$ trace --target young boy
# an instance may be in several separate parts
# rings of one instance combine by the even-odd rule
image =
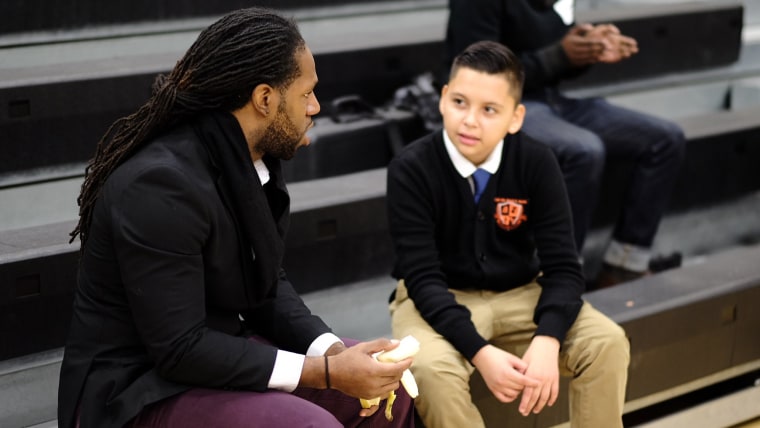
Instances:
[[[581,299],[584,283],[573,238],[570,209],[561,173],[551,150],[519,132],[526,109],[520,102],[524,73],[517,57],[506,47],[496,42],[477,42],[454,59],[449,82],[442,90],[440,105],[444,128],[410,144],[388,167],[389,222],[397,258],[393,275],[400,280],[390,307],[394,337],[413,334],[422,344],[411,368],[421,389],[415,405],[427,428],[485,426],[469,394],[469,378],[477,368],[494,397],[503,402],[518,401],[521,414],[537,413],[557,400],[560,372],[574,377],[570,385],[571,427],[622,427],[622,414],[630,346],[621,328]]]

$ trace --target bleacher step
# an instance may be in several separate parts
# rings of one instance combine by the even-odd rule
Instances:
[[[756,385],[681,411],[639,426],[639,428],[660,428],[705,427],[733,427],[743,422],[760,416],[760,385]]]
[[[390,317],[387,309],[389,295],[395,289],[396,281],[389,276],[384,276],[350,284],[317,291],[305,294],[303,298],[308,307],[334,329],[335,333],[339,336],[362,340],[369,340],[381,337],[391,337]]]
[[[32,424],[44,424],[39,428],[58,425],[43,425],[56,418],[57,408],[58,379],[63,350],[57,349],[0,362],[0,426],[11,428],[26,427]]]

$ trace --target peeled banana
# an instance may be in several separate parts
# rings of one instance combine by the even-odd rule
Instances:
[[[377,353],[372,357],[381,362],[397,362],[415,355],[419,350],[420,344],[413,336],[409,335],[400,340],[399,345],[394,349]],[[401,383],[411,398],[416,398],[419,393],[417,385],[412,373],[407,369],[402,374]],[[387,397],[385,412],[386,417],[390,422],[393,418],[391,409],[396,397],[395,391],[391,391]],[[360,399],[362,408],[369,408],[374,405],[379,405],[381,401],[384,397],[376,397],[372,399]]]

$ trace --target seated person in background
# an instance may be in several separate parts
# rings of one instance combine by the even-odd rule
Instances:
[[[450,13],[446,38],[447,66],[456,54],[475,41],[490,40],[504,44],[519,56],[526,70],[526,76],[523,102],[527,111],[522,129],[524,133],[552,148],[558,159],[565,181],[572,211],[576,248],[581,252],[589,225],[596,206],[606,157],[626,159],[635,163],[627,188],[619,190],[624,194],[623,205],[613,230],[612,239],[603,256],[603,264],[596,286],[600,288],[647,274],[651,257],[651,248],[661,219],[666,209],[685,152],[685,140],[681,129],[676,125],[660,118],[612,105],[600,98],[575,99],[566,97],[558,90],[559,83],[582,74],[591,64],[617,62],[637,52],[636,41],[623,35],[612,25],[566,25],[553,7],[554,0],[449,0]]]
[[[572,233],[571,214],[561,173],[551,150],[519,131],[526,111],[520,100],[524,73],[518,58],[502,44],[486,41],[473,44],[454,60],[448,84],[442,88],[440,107],[444,128],[407,145],[389,165],[387,183],[389,226],[397,259],[393,276],[400,280],[390,304],[393,336],[413,335],[422,343],[411,369],[421,390],[414,404],[427,428],[483,427],[483,421],[470,396],[469,378],[477,369],[496,398],[503,402],[518,401],[521,414],[537,413],[557,400],[560,372],[573,377],[570,386],[572,427],[621,427],[630,346],[622,328],[582,300],[583,277]]]
[[[232,12],[205,29],[168,76],[158,78],[153,96],[134,114],[117,121],[100,141],[94,159],[88,164],[80,198],[80,221],[72,236],[82,238],[81,257],[72,320],[60,374],[58,420],[61,428],[143,428],[354,427],[369,421],[372,426],[413,427],[413,402],[401,387],[393,409],[394,421],[390,423],[376,405],[362,410],[359,399],[385,396],[397,387],[410,358],[397,363],[378,363],[371,354],[398,346],[386,338],[346,347],[322,320],[308,310],[281,268],[290,202],[280,169],[280,159],[290,159],[298,148],[309,143],[305,134],[320,107],[313,91],[317,81],[314,59],[294,22],[265,9],[253,8]]]

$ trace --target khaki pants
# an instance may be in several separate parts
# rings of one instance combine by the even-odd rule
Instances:
[[[561,375],[572,377],[569,387],[570,418],[571,428],[609,428],[622,427],[622,416],[629,359],[629,344],[623,329],[589,304],[584,303],[575,323],[571,327],[561,348],[559,359]],[[475,368],[444,338],[432,329],[421,316],[408,296],[403,280],[398,283],[395,300],[390,304],[393,337],[400,338],[410,334],[420,341],[421,346],[411,368],[420,388],[420,395],[414,400],[417,410],[427,428],[471,428],[484,427],[483,419],[471,399],[469,380]],[[493,344],[510,353],[521,357],[526,350],[537,328],[531,319],[541,291],[536,282],[506,292],[450,290],[459,302],[472,312],[472,320],[479,333]]]

